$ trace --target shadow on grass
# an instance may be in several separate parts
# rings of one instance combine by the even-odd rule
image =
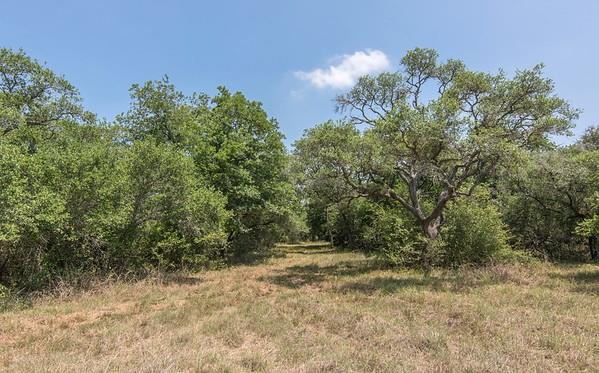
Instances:
[[[306,255],[323,254],[339,252],[339,250],[329,248],[305,249],[296,248],[292,249],[289,249],[281,250],[282,253],[287,254],[301,254]]]
[[[467,289],[475,284],[469,284],[454,278],[450,278],[431,276],[427,277],[417,272],[407,272],[397,277],[390,275],[382,275],[369,277],[365,276],[374,272],[390,268],[374,260],[362,260],[364,261],[341,262],[335,265],[321,266],[315,264],[289,267],[274,275],[261,277],[259,280],[280,286],[295,289],[307,286],[317,286],[334,279],[348,280],[334,290],[345,294],[355,292],[370,294],[378,292],[391,293],[399,291],[405,288],[424,288],[434,291],[459,291]],[[481,282],[475,285],[482,285]]]
[[[232,265],[260,265],[265,263],[271,259],[282,258],[289,254],[302,254],[306,255],[313,254],[321,254],[337,252],[337,249],[331,247],[329,243],[323,242],[305,242],[307,243],[291,244],[276,244],[274,247],[257,250],[253,250],[240,254],[236,254],[229,264]]]
[[[268,250],[259,250],[251,251],[235,257],[235,258],[228,263],[233,266],[240,265],[248,265],[250,266],[261,265],[265,263],[269,260],[275,258],[280,258],[285,257],[286,254],[276,249],[272,249]]]
[[[372,259],[350,261],[341,261],[332,265],[324,265],[312,264],[291,266],[278,271],[274,275],[264,276],[258,279],[279,286],[296,289],[308,286],[320,286],[327,282],[333,285],[333,291],[344,293],[360,293],[364,294],[383,293],[392,293],[411,288],[416,288],[428,291],[462,293],[483,287],[509,283],[520,285],[526,284],[519,272],[510,270],[507,266],[437,270],[430,276],[425,276],[422,272],[415,270],[403,270],[395,271],[390,267],[379,261]]]
[[[348,293],[357,292],[366,294],[381,293],[394,293],[407,288],[416,288],[425,289],[433,291],[451,291],[458,292],[467,288],[454,286],[445,279],[434,277],[415,276],[403,277],[382,276],[363,281],[351,282],[343,285],[337,290],[342,293]]]
[[[304,265],[297,265],[288,267],[274,275],[261,277],[260,280],[281,286],[292,288],[298,288],[308,285],[316,285],[336,277],[353,277],[369,273],[370,272],[386,268],[377,261],[366,259],[357,261],[343,261],[332,265],[322,266],[314,264]]]
[[[599,266],[596,266],[596,269],[581,269],[577,270],[573,265],[572,267],[574,269],[572,272],[564,273],[554,273],[550,274],[550,277],[562,279],[567,280],[576,285],[574,290],[584,293],[589,293],[599,295]]]

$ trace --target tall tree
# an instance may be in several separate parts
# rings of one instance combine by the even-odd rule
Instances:
[[[415,49],[407,53],[401,60],[403,73],[384,73],[375,77],[365,76],[347,93],[336,98],[339,111],[348,113],[350,122],[341,124],[325,124],[309,131],[296,145],[297,152],[306,162],[306,171],[322,170],[331,177],[342,179],[355,194],[392,201],[407,209],[416,220],[428,242],[422,253],[422,262],[425,269],[430,269],[430,253],[443,223],[443,212],[449,201],[460,196],[467,196],[503,163],[512,161],[514,154],[523,149],[536,149],[551,144],[548,135],[567,132],[578,112],[572,109],[565,100],[555,96],[552,81],[542,76],[542,65],[518,72],[510,79],[502,72],[491,74],[468,70],[462,62],[454,60],[439,64],[437,51],[427,49]],[[356,125],[366,125],[365,131],[358,131]],[[319,149],[311,153],[309,149]]]
[[[241,93],[232,93],[223,87],[218,87],[218,94],[212,98],[204,94],[195,94],[188,96],[179,91],[165,77],[161,80],[147,82],[141,85],[133,85],[130,90],[132,101],[129,112],[118,116],[117,121],[127,129],[131,140],[150,140],[173,144],[183,150],[194,160],[197,173],[213,187],[227,197],[227,208],[232,214],[229,226],[229,240],[236,246],[258,247],[277,239],[271,232],[290,217],[288,199],[292,198],[293,190],[285,175],[286,157],[282,134],[275,119],[269,118],[259,102],[249,100]]]
[[[249,100],[241,93],[232,93],[220,86],[219,93],[212,100],[210,111],[203,119],[199,128],[200,140],[194,154],[200,172],[208,178],[215,187],[228,197],[228,208],[234,213],[229,237],[238,245],[242,239],[251,246],[260,246],[263,238],[274,237],[269,232],[287,214],[285,194],[293,192],[284,175],[286,158],[284,146],[282,142],[283,136],[280,132],[276,120],[269,118],[259,102]]]
[[[177,89],[169,80],[168,76],[164,76],[161,80],[149,81],[142,84],[133,84],[129,90],[131,99],[130,107],[128,111],[117,116],[116,121],[128,130],[128,137],[132,140],[139,140],[152,139],[159,142],[173,144],[179,146],[189,146],[196,138],[198,130],[200,115],[208,110],[207,105],[209,98],[204,94],[195,94],[187,96]]]

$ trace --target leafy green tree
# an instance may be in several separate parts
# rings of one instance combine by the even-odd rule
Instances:
[[[193,138],[193,110],[201,106],[179,105],[174,113],[159,104],[164,101],[176,102],[176,95],[168,97],[168,81],[163,81],[153,87],[139,87],[139,99],[143,104],[135,108],[125,127],[90,123],[94,118],[82,109],[77,91],[72,85],[22,53],[3,49],[0,54],[0,120],[2,127],[0,142],[0,283],[19,288],[33,289],[50,284],[58,278],[66,276],[76,280],[89,273],[136,270],[150,266],[168,269],[206,265],[228,258],[230,246],[225,228],[231,214],[226,210],[226,198],[198,173],[193,159],[184,140]],[[173,125],[177,130],[176,136],[182,143],[173,143],[168,131],[151,131],[151,121],[142,122],[137,129],[133,119],[142,118],[141,112],[146,106],[151,114],[154,123]]]
[[[248,100],[240,93],[233,94],[221,87],[218,95],[213,98],[209,116],[200,128],[202,142],[194,156],[200,173],[206,176],[216,188],[227,195],[228,207],[234,215],[230,229],[230,240],[261,241],[260,235],[268,235],[268,229],[275,225],[285,212],[285,195],[284,174],[286,157],[281,135],[276,120],[268,118],[260,103]]]
[[[201,94],[195,94],[189,97],[176,89],[165,75],[161,80],[153,81],[148,81],[143,84],[133,84],[129,91],[131,98],[130,109],[125,113],[118,115],[116,119],[117,123],[127,129],[130,140],[143,140],[152,139],[160,142],[173,144],[179,146],[185,146],[193,148],[197,139],[200,115],[208,110],[207,105],[208,96]]]
[[[596,234],[592,228],[593,217],[596,213],[594,196],[599,192],[599,150],[588,151],[579,144],[572,147],[533,154],[526,163],[513,170],[505,177],[501,194],[505,201],[505,217],[518,240],[519,245],[541,253],[554,259],[570,258],[580,256],[578,249],[580,242],[575,232],[579,224],[578,232],[588,239],[588,251],[592,259],[597,259]]]
[[[5,48],[0,48],[0,134],[5,135],[14,130],[25,126],[32,127],[52,127],[64,119],[79,120],[91,114],[85,113],[80,103],[81,99],[77,90],[73,85],[21,51],[15,51]]]
[[[248,250],[269,246],[282,237],[285,227],[290,227],[291,222],[299,223],[293,209],[294,190],[285,172],[287,163],[286,154],[277,122],[269,118],[259,102],[249,100],[241,93],[231,93],[222,86],[215,97],[211,98],[204,94],[183,95],[166,79],[133,86],[131,92],[132,103],[129,111],[118,117],[118,122],[128,129],[130,140],[150,140],[172,144],[186,152],[195,162],[196,172],[211,186],[227,197],[227,209],[232,214],[227,229],[229,233],[228,238],[234,249],[241,253]]]
[[[61,227],[67,218],[64,202],[47,181],[56,175],[56,170],[46,165],[37,157],[30,156],[19,146],[0,141],[0,210],[0,283],[9,286],[20,285],[34,281],[33,275],[42,271],[45,266],[44,254],[47,243],[53,241],[52,231],[54,227]]]
[[[428,242],[421,253],[423,267],[428,270],[431,264],[430,255],[443,223],[443,213],[448,202],[460,196],[467,196],[502,164],[512,162],[514,155],[520,150],[535,149],[551,144],[547,135],[566,132],[578,112],[553,93],[553,83],[542,75],[542,66],[518,72],[511,79],[501,72],[495,75],[468,70],[460,61],[451,60],[439,64],[435,50],[416,49],[408,52],[402,60],[403,73],[384,73],[375,77],[365,76],[347,93],[337,98],[338,110],[349,113],[350,123],[335,124],[327,123],[310,130],[296,145],[297,153],[306,163],[306,172],[328,174],[331,178],[343,181],[355,194],[391,201],[409,211],[420,227]],[[366,125],[365,131],[358,131],[357,124]]]
[[[64,276],[76,279],[87,273],[103,274],[152,267],[169,270],[210,265],[227,258],[229,248],[225,226],[230,214],[225,209],[225,198],[197,176],[193,160],[174,145],[140,141],[124,145],[114,140],[120,135],[117,128],[62,124],[63,129],[31,154],[25,148],[1,141],[0,180],[5,187],[0,189],[0,283],[31,289],[50,284],[57,278]]]
[[[225,209],[225,198],[202,180],[197,177],[193,160],[171,144],[157,144],[151,141],[138,141],[133,144],[126,157],[127,193],[128,206],[124,210],[127,214],[115,243],[116,247],[123,245],[123,252],[129,252],[132,260],[137,261],[137,266],[148,262],[160,268],[173,269],[203,265],[227,258],[227,248],[225,226],[230,214]]]

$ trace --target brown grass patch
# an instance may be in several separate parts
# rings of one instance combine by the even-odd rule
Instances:
[[[130,283],[114,281],[86,292],[75,293],[64,291],[61,297],[46,297],[35,300],[32,308],[0,314],[0,371],[139,371],[143,372],[166,371],[266,371],[304,372],[325,371],[490,371],[597,371],[599,359],[599,265],[557,265],[499,266],[451,271],[435,271],[429,279],[414,271],[397,271],[383,268],[376,262],[358,253],[332,251],[324,245],[296,245],[280,247],[281,255],[263,264]]]

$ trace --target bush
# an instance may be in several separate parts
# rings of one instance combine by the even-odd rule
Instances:
[[[442,230],[439,263],[445,266],[456,266],[469,263],[482,264],[497,260],[504,260],[512,256],[512,251],[508,243],[508,234],[499,210],[486,191],[481,189],[479,193],[471,198],[461,198],[452,202],[447,208],[445,216],[445,223]]]
[[[0,312],[24,308],[28,306],[27,302],[24,298],[20,297],[12,290],[4,285],[0,284]]]
[[[373,251],[386,262],[394,266],[411,266],[415,265],[419,262],[421,249],[424,243],[422,235],[419,234],[414,223],[406,216],[403,210],[395,209],[383,206],[376,206],[373,210],[372,221],[366,228],[364,234],[364,238],[366,246]]]
[[[327,230],[332,234],[334,244],[346,248],[363,250],[367,251],[371,249],[369,243],[365,241],[366,231],[372,222],[376,205],[364,199],[355,199],[347,201],[341,202],[329,207],[327,212],[325,209],[325,221],[328,214],[328,226]]]
[[[426,244],[426,239],[411,215],[396,205],[372,202],[365,199],[355,199],[348,202],[337,203],[328,208],[328,227],[325,211],[317,206],[312,205],[308,211],[313,232],[327,233],[331,229],[335,245],[373,253],[392,266],[409,267],[421,265],[423,251]],[[438,266],[455,267],[466,264],[486,264],[492,262],[523,262],[532,260],[528,255],[520,251],[514,251],[509,244],[509,235],[498,207],[486,189],[481,188],[478,193],[470,197],[463,197],[453,201],[447,207],[439,236],[429,254],[433,263]]]
[[[68,216],[65,203],[61,196],[49,182],[56,174],[56,169],[45,164],[41,157],[24,154],[23,149],[15,145],[0,143],[0,211],[0,284],[11,285],[35,282],[37,277],[47,270],[47,249],[55,244],[57,235],[64,234],[62,228]]]
[[[149,142],[137,142],[131,148],[127,165],[129,201],[128,215],[119,235],[118,240],[125,248],[129,247],[130,254],[139,265],[149,264],[162,268],[171,269],[208,264],[209,261],[226,259],[227,253],[226,235],[224,227],[229,214],[225,209],[225,198],[217,192],[207,187],[196,177],[193,160],[171,146]]]
[[[131,109],[118,116],[115,125],[106,125],[82,107],[79,94],[74,86],[22,52],[0,49],[0,218],[0,283],[12,288],[36,289],[65,278],[76,281],[99,274],[144,271],[149,267],[168,270],[221,264],[237,256],[271,247],[281,239],[296,240],[306,235],[303,207],[286,173],[287,157],[278,123],[263,110],[261,103],[249,100],[241,92],[233,93],[222,87],[214,98],[197,92],[187,97],[166,79],[131,86]]]
[[[76,274],[123,272],[149,267],[171,270],[186,267],[204,266],[227,259],[227,247],[225,227],[229,214],[225,209],[225,198],[219,193],[206,186],[196,175],[193,160],[174,147],[147,142],[120,144],[113,140],[111,130],[84,126],[65,127],[51,144],[46,144],[33,154],[29,154],[26,148],[0,141],[0,215],[0,283],[11,287],[33,289],[48,285],[60,277],[78,278]]]

